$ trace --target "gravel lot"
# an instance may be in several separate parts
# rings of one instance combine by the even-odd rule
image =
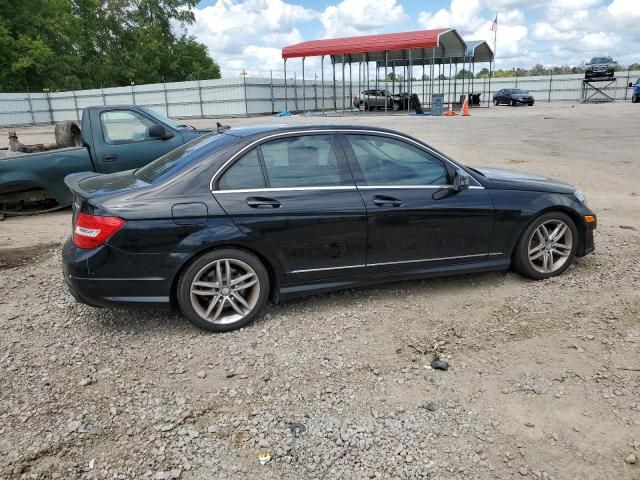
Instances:
[[[403,283],[312,297],[269,308],[263,319],[241,331],[219,335],[201,332],[177,314],[100,309],[77,305],[67,293],[61,277],[59,246],[70,230],[70,211],[29,218],[11,218],[0,222],[0,479],[140,479],[370,479],[640,479],[640,166],[640,108],[632,104],[562,105],[473,110],[470,118],[383,117],[379,116],[319,119],[314,117],[231,119],[225,123],[361,123],[386,126],[415,135],[465,163],[535,171],[574,183],[582,189],[599,217],[595,254],[579,260],[564,276],[542,282],[528,281],[512,273],[499,272]],[[50,140],[52,127],[17,130],[24,143]],[[449,371],[429,369],[434,352],[449,360]],[[269,452],[272,461],[262,466],[257,458],[260,452]],[[294,421],[304,426],[294,439],[289,426]],[[216,120],[200,120],[196,125],[214,125]]]

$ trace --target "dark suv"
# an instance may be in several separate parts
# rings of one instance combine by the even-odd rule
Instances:
[[[586,66],[585,73],[585,79],[600,78],[613,78],[615,69],[615,63],[611,57],[593,57],[590,61]]]

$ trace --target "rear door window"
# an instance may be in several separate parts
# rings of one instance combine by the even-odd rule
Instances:
[[[264,162],[267,180],[271,188],[311,187],[316,186],[337,186],[343,183],[331,135],[305,135],[275,140],[262,144],[260,148]]]

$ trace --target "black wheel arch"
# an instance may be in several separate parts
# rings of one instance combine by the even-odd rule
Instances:
[[[275,266],[266,255],[258,250],[244,244],[231,242],[227,243],[223,242],[218,244],[207,246],[193,253],[180,267],[172,280],[169,294],[172,307],[177,308],[178,304],[177,297],[177,288],[180,277],[189,266],[201,256],[212,251],[228,248],[236,249],[256,256],[262,263],[267,271],[269,278],[269,292],[268,299],[277,304],[279,300],[279,287],[282,281]]]
[[[576,252],[576,256],[579,257],[584,256],[585,248],[585,242],[587,234],[587,226],[582,216],[575,210],[569,207],[561,205],[555,205],[544,208],[538,211],[534,214],[530,216],[527,222],[523,222],[514,238],[509,252],[509,256],[512,257],[516,246],[519,240],[528,227],[542,215],[552,212],[560,212],[569,216],[574,223],[578,232],[578,243]]]

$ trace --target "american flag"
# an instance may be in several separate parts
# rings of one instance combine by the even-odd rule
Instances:
[[[490,30],[494,32],[496,32],[498,27],[498,17],[497,14],[491,26]]]

